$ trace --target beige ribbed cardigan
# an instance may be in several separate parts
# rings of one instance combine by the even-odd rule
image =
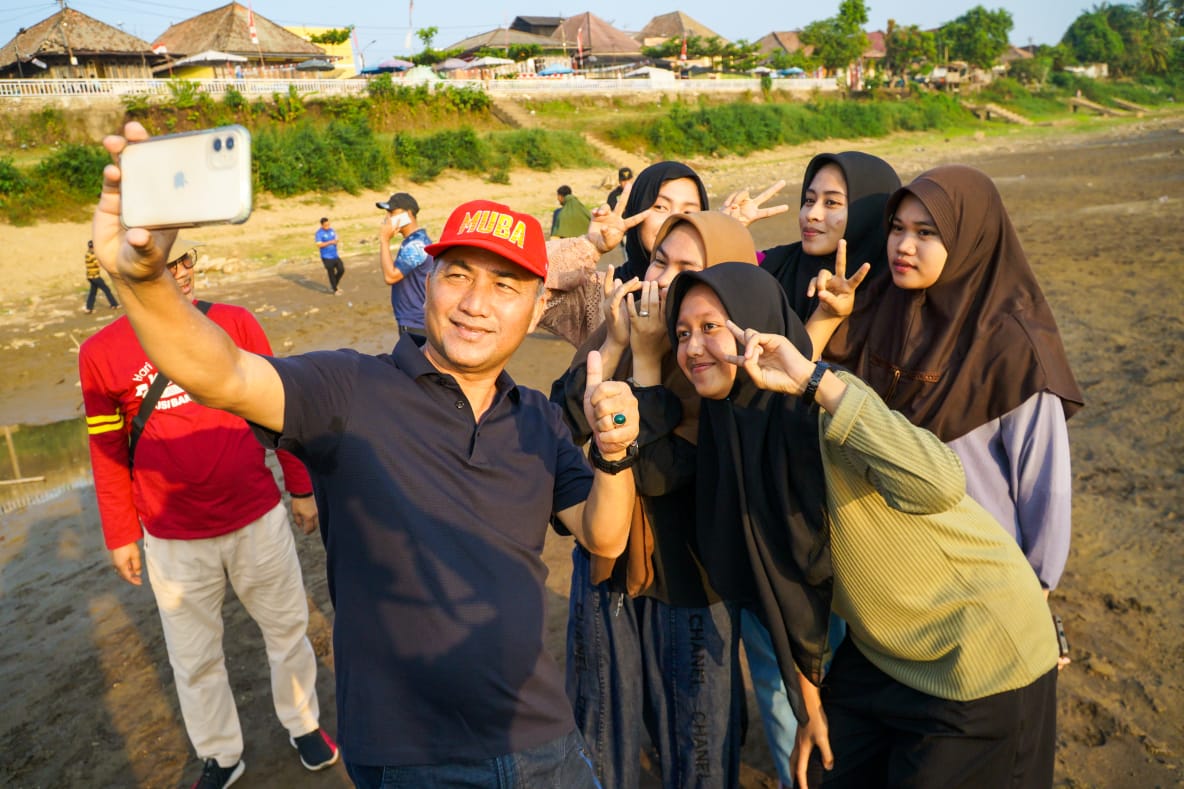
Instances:
[[[872,389],[852,374],[840,372],[848,389],[833,416],[822,412],[820,428],[832,523],[832,555],[835,578],[833,608],[848,623],[849,633],[863,654],[886,674],[909,687],[940,698],[966,701],[1026,686],[1056,666],[1058,649],[1050,613],[1036,576],[1013,538],[980,506],[966,494],[964,471],[956,454],[931,433],[911,424],[904,416],[888,409]]]

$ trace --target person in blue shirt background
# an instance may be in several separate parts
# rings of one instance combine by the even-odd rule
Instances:
[[[385,282],[391,286],[391,304],[401,334],[408,333],[424,336],[424,313],[425,285],[430,269],[431,256],[424,249],[432,242],[426,231],[418,225],[417,216],[419,209],[418,203],[409,193],[393,193],[386,202],[377,202],[376,206],[387,211],[387,217],[380,228],[380,259]],[[392,255],[390,242],[397,231],[403,238],[396,254]]]
[[[323,216],[320,220],[320,227],[315,234],[316,247],[318,247],[322,263],[325,267],[329,278],[329,289],[336,295],[341,295],[342,291],[338,286],[340,281],[344,274],[344,266],[338,255],[337,247],[339,243],[336,232],[330,225],[330,220]]]

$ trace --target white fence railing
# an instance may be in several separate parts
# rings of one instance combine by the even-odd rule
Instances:
[[[574,93],[585,94],[630,92],[723,93],[758,92],[762,83],[756,78],[674,80],[630,79],[611,77],[595,79],[582,76],[565,76],[493,80],[443,80],[436,84],[477,87],[494,96],[517,96],[541,93]],[[0,99],[102,96],[120,97],[128,95],[171,96],[168,79],[0,79]],[[250,96],[269,96],[274,93],[286,95],[293,86],[300,94],[353,95],[365,93],[368,82],[363,79],[218,79],[192,80],[203,93],[222,96],[230,87]],[[773,89],[797,91],[836,90],[837,85],[834,79],[787,79],[772,80]]]

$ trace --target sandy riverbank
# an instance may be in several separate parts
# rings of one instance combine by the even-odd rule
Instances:
[[[1074,469],[1074,543],[1067,573],[1051,604],[1065,619],[1075,655],[1059,686],[1058,787],[1181,786],[1184,776],[1184,589],[1177,567],[1184,550],[1180,495],[1184,337],[1184,119],[1178,116],[1097,125],[1089,133],[1071,127],[947,141],[932,135],[797,147],[737,160],[696,162],[715,198],[741,185],[758,188],[782,176],[793,184],[814,152],[855,147],[881,154],[909,178],[932,164],[959,161],[978,166],[994,176],[1061,326],[1088,407],[1070,422]],[[174,786],[192,778],[194,763],[183,731],[151,594],[116,582],[105,560],[91,490],[80,486],[49,501],[4,514],[0,532],[0,700],[0,784],[7,786]],[[396,338],[376,258],[377,194],[267,201],[245,226],[195,232],[221,267],[199,283],[205,297],[244,304],[258,315],[279,354],[346,345],[377,352]],[[0,424],[40,424],[80,416],[75,346],[115,316],[101,304],[93,316],[83,315],[82,253],[90,229],[81,224],[0,229],[0,341],[6,375],[0,389]],[[343,769],[310,777],[299,768],[271,712],[262,645],[237,601],[227,604],[228,661],[247,736],[245,787],[347,785]],[[514,174],[510,186],[451,176],[412,190],[424,208],[421,218],[434,235],[452,205],[471,196],[491,197],[545,217],[556,185],[567,182],[586,203],[594,202],[609,169]],[[325,722],[333,728],[329,605],[319,542],[300,542],[313,616],[311,635],[321,660],[320,689]],[[553,338],[529,338],[510,367],[517,380],[545,389],[570,358],[571,349]],[[319,216],[330,215],[344,242],[347,271],[342,299],[330,296],[310,239]],[[555,538],[547,546],[552,607],[548,639],[556,654],[562,655],[570,544]],[[767,787],[772,771],[753,706],[743,786]],[[795,224],[783,217],[753,227],[762,247],[796,238]]]

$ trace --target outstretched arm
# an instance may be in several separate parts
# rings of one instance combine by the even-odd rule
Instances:
[[[120,292],[120,299],[144,350],[161,371],[204,405],[225,410],[275,431],[283,429],[284,393],[278,374],[264,358],[239,349],[231,338],[187,299],[164,267],[177,231],[148,231],[140,227],[124,231],[120,223],[121,203],[119,157],[129,141],[144,141],[149,135],[139,123],[125,125],[125,136],[108,136],[103,143],[116,162],[105,167],[102,193],[92,221],[96,255]]]

